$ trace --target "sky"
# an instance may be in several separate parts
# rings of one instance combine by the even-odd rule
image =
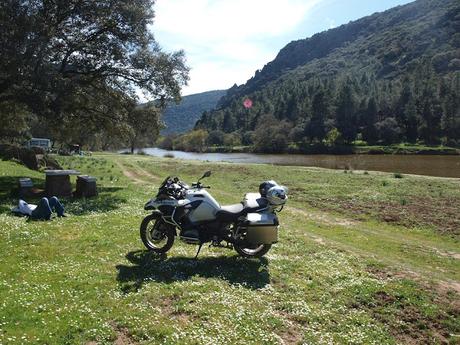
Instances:
[[[252,77],[257,69],[262,69],[265,64],[273,60],[281,48],[292,41],[309,37],[316,33],[333,28],[368,15],[411,2],[413,0],[155,0],[155,20],[151,29],[156,39],[165,51],[185,50],[187,65],[191,68],[189,84],[182,89],[183,96],[206,91],[229,88],[235,84],[242,84]]]

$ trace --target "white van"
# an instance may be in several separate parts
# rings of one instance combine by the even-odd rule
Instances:
[[[40,138],[31,138],[30,140],[25,143],[25,146],[29,148],[35,147],[39,147],[45,149],[43,150],[49,151],[51,148],[51,143],[50,139]]]

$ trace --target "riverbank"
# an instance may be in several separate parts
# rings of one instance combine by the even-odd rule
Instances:
[[[373,155],[369,154],[337,155],[323,155],[317,154],[313,155],[301,154],[267,154],[245,153],[199,153],[179,151],[169,151],[156,148],[145,148],[140,151],[145,154],[157,157],[171,157],[179,159],[189,159],[194,160],[219,162],[224,161],[236,163],[262,163],[275,165],[294,166],[317,167],[347,171],[352,171],[356,170],[365,171],[383,171],[383,172],[460,178],[460,155]]]
[[[32,222],[10,215],[9,210],[18,200],[13,190],[19,177],[30,176],[38,188],[44,185],[44,175],[13,162],[0,161],[0,249],[3,258],[0,262],[0,344],[38,343],[61,344],[118,343],[216,344],[355,343],[432,343],[455,342],[460,331],[458,296],[460,292],[459,249],[460,182],[455,180],[366,172],[347,172],[314,168],[188,161],[135,155],[95,154],[91,157],[56,157],[64,169],[75,169],[97,177],[99,194],[95,199],[63,199],[68,217],[45,222]],[[239,259],[234,252],[220,248],[204,248],[197,261],[192,259],[197,248],[177,241],[167,257],[157,257],[145,251],[139,239],[138,227],[146,213],[142,205],[155,194],[160,181],[167,175],[177,175],[189,183],[197,179],[206,169],[214,172],[207,181],[215,198],[224,205],[239,202],[246,191],[256,191],[260,181],[272,178],[290,187],[290,196],[287,206],[280,214],[280,240],[262,260]]]
[[[336,155],[363,154],[369,154],[373,155],[384,154],[407,155],[460,155],[460,149],[451,147],[439,146],[409,145],[407,144],[397,144],[388,146],[378,145],[371,146],[367,145],[348,145],[331,147],[320,145],[315,145],[299,147],[300,146],[290,145],[285,152],[279,153],[300,154],[332,154]],[[265,153],[263,152],[256,152],[252,146],[238,146],[234,147],[218,146],[214,146],[210,147],[206,147],[203,151],[205,153]]]

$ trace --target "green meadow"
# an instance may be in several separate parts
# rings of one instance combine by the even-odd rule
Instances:
[[[460,344],[460,180],[384,173],[266,165],[197,162],[135,155],[97,154],[90,157],[55,157],[63,167],[75,169],[98,178],[99,194],[96,198],[63,200],[68,217],[44,222],[13,216],[9,211],[17,202],[16,186],[19,177],[31,177],[37,187],[44,186],[44,173],[30,170],[15,162],[0,161],[0,344],[355,344]],[[139,238],[139,224],[148,213],[143,208],[144,202],[155,196],[159,183],[168,175],[177,175],[191,184],[207,170],[214,172],[206,182],[212,186],[211,193],[222,205],[240,202],[245,192],[256,191],[262,180],[273,179],[289,187],[289,201],[280,215],[280,240],[262,259],[245,259],[228,249],[204,247],[197,260],[193,260],[197,247],[177,241],[167,256],[160,257],[146,251]]]

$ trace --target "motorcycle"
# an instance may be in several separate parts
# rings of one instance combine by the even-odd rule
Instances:
[[[210,176],[212,171],[208,171],[196,182],[191,187],[177,177],[168,176],[161,185],[156,196],[145,204],[144,209],[152,212],[142,220],[140,228],[140,236],[143,243],[148,250],[158,253],[167,253],[173,245],[176,237],[186,243],[200,246],[195,257],[196,259],[204,243],[208,243],[212,246],[233,249],[243,257],[260,257],[266,254],[278,239],[279,222],[277,215],[283,208],[287,200],[287,188],[279,185],[274,181],[267,181],[262,183],[259,188],[259,193],[247,193],[242,202],[233,205],[221,206],[206,189],[212,188],[202,184],[201,180]]]

